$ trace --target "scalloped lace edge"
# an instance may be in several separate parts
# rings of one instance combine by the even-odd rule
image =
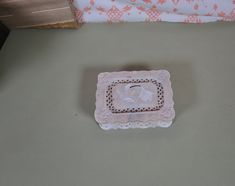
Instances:
[[[120,123],[112,123],[114,124],[110,123],[100,124],[98,125],[104,130],[117,129],[121,129],[138,128],[144,129],[147,128],[157,128],[155,127],[167,128],[171,126],[172,125],[172,121],[161,121],[155,122],[157,121],[153,122],[149,121],[150,122],[136,122]]]

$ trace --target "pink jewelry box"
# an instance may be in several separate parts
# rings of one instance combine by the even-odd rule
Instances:
[[[133,71],[111,72],[106,72],[98,74],[98,80],[96,96],[96,102],[95,119],[103,130],[115,129],[141,128],[170,127],[175,116],[172,87],[171,89],[170,75],[168,71],[164,70],[153,70],[151,71]]]

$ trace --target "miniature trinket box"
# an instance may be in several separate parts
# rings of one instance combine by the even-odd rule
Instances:
[[[136,71],[108,72],[100,73],[98,76],[98,80],[96,96],[96,102],[95,119],[103,130],[115,129],[141,128],[170,127],[175,116],[173,97],[173,93],[172,91],[169,72],[165,70],[153,70],[151,71]]]

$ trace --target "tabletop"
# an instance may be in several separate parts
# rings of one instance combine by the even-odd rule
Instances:
[[[0,186],[7,186],[47,186],[79,185],[84,186],[117,186],[121,185],[136,186],[197,186],[201,185],[212,186],[234,186],[235,180],[235,81],[235,42],[234,38],[235,28],[235,23],[189,24],[165,23],[122,23],[120,24],[86,24],[77,30],[16,30],[12,31],[0,53],[0,172]],[[95,99],[97,76],[100,72],[107,72],[127,70],[156,70],[165,69],[170,71],[175,105],[176,117],[171,127],[167,128],[118,130],[106,131],[101,130],[94,119]]]

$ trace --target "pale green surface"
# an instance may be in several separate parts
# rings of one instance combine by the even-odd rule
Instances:
[[[0,186],[6,186],[138,186],[235,186],[235,38],[235,23],[195,25],[160,23],[154,24],[138,23],[136,24],[87,24],[78,30],[25,30],[12,32],[5,46],[0,52],[1,71],[0,78]],[[98,127],[93,117],[95,95],[96,77],[99,72],[106,71],[140,69],[158,69],[163,68],[169,70],[171,75],[177,117],[172,127],[165,129],[142,129],[104,132]]]

